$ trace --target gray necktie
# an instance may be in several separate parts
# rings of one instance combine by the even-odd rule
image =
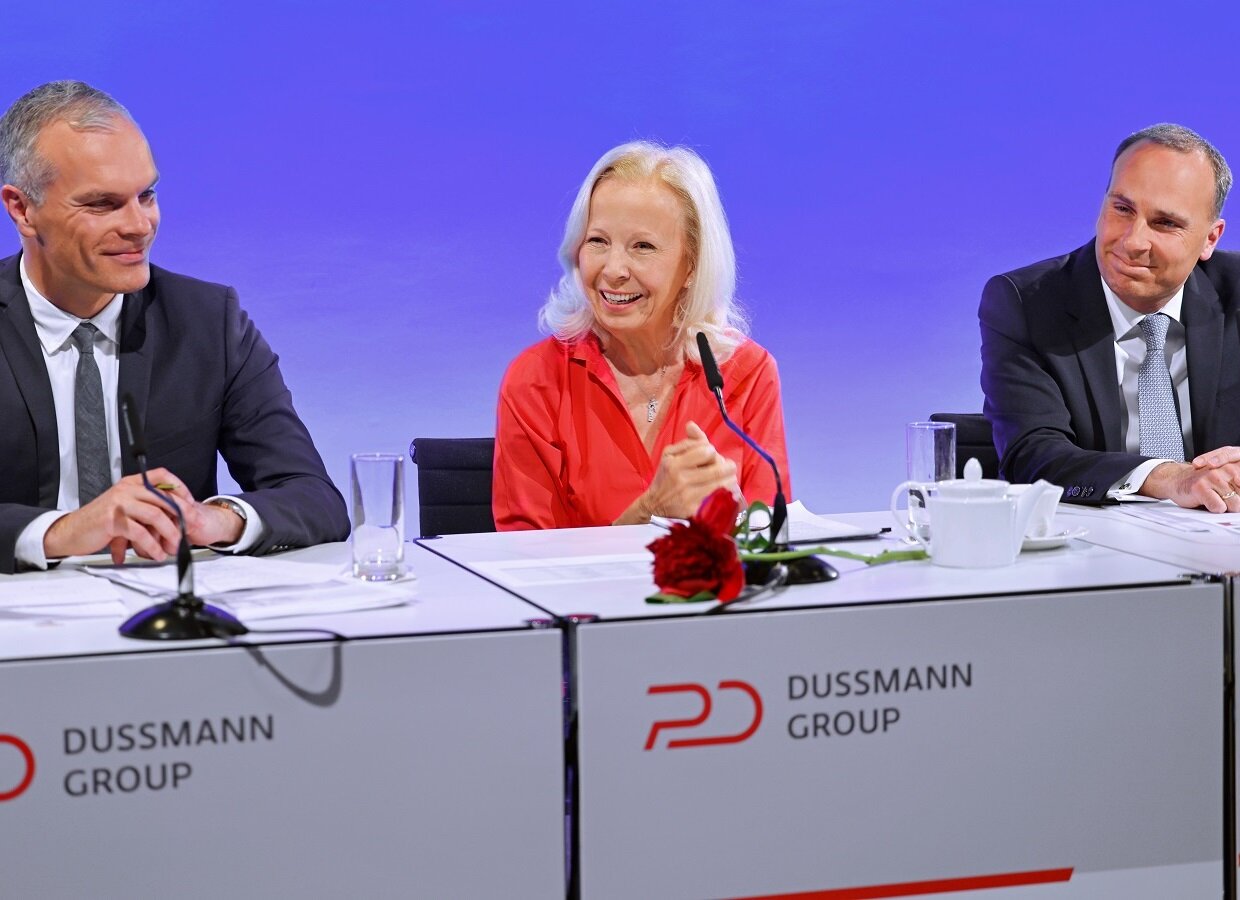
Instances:
[[[1172,384],[1165,354],[1165,340],[1170,321],[1168,315],[1157,313],[1146,316],[1140,323],[1146,342],[1146,355],[1139,371],[1138,387],[1140,431],[1140,452],[1142,456],[1180,461],[1184,460],[1183,434],[1177,412]]]
[[[105,421],[103,393],[100,373],[94,355],[94,336],[98,329],[90,322],[83,322],[73,331],[72,338],[79,352],[75,383],[75,424],[79,504],[84,506],[112,485],[110,459]]]

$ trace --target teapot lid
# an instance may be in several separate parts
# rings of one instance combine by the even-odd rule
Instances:
[[[1004,497],[1009,486],[1008,482],[1002,480],[982,478],[982,466],[976,458],[971,458],[964,464],[964,478],[944,481],[938,484],[938,489],[941,495],[954,499],[987,499]]]

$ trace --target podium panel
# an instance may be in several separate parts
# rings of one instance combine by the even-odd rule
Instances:
[[[147,652],[138,654],[0,662],[0,894],[47,898],[101,895],[134,897],[561,896],[564,891],[563,773],[560,635],[553,631],[501,631],[489,633]]]
[[[754,613],[744,615],[602,622],[579,626],[576,635],[580,801],[579,852],[583,898],[840,896],[1083,897],[1218,897],[1223,890],[1223,586],[1186,584]]]

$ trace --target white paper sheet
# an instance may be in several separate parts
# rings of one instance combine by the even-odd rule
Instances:
[[[826,542],[846,537],[855,537],[860,535],[873,534],[874,530],[851,525],[812,513],[799,501],[795,501],[788,505],[789,542]]]
[[[40,607],[69,606],[112,602],[123,610],[120,603],[121,593],[115,586],[105,581],[72,577],[36,577],[32,572],[30,577],[20,575],[0,578],[0,609],[20,608],[29,609]]]
[[[63,604],[47,604],[29,607],[8,606],[0,607],[0,628],[7,624],[17,624],[28,625],[32,622],[58,623],[74,620],[99,618],[122,619],[130,612],[120,600],[81,603]]]
[[[411,581],[392,583],[362,583],[350,579],[349,582],[337,581],[288,589],[236,592],[212,599],[213,603],[231,612],[244,622],[266,619],[358,611],[402,605],[413,600],[416,594],[416,583]]]
[[[834,540],[874,534],[874,529],[858,527],[812,513],[798,500],[788,504],[788,541],[794,543],[824,543]],[[656,516],[651,519],[651,523],[667,529],[674,522],[683,522],[684,520]],[[750,526],[752,531],[761,531],[770,525],[765,515],[760,522],[756,516],[751,519]]]
[[[305,563],[251,556],[216,555],[212,558],[195,562],[193,568],[195,594],[205,598],[240,590],[255,591],[327,583],[341,575],[342,569],[338,564]],[[162,565],[87,566],[83,571],[151,596],[175,596],[177,589],[176,563],[170,561]]]
[[[244,622],[263,619],[348,612],[401,605],[414,599],[417,579],[410,575],[396,583],[367,583],[355,579],[337,564],[307,563],[259,557],[218,555],[194,563],[194,583],[197,596],[234,614]],[[152,597],[162,598],[176,596],[176,564],[155,565],[91,566],[82,570],[97,577],[91,581],[120,584]]]
[[[1211,543],[1223,543],[1240,540],[1240,514],[1225,513],[1217,514],[1202,510],[1191,510],[1180,507],[1170,501],[1161,501],[1155,504],[1125,505],[1119,507],[1118,511],[1127,516],[1154,524],[1169,531],[1194,534]]]
[[[499,583],[509,587],[555,584],[563,585],[603,581],[634,580],[651,581],[653,557],[649,552],[637,554],[626,554],[556,558],[537,560],[518,560],[470,563],[472,568]]]

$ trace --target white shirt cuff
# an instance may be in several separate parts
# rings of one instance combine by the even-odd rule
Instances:
[[[247,552],[256,545],[263,533],[263,524],[257,512],[252,506],[242,499],[227,495],[215,495],[202,502],[208,503],[216,499],[226,499],[239,505],[246,513],[244,529],[238,540],[233,544],[213,544],[210,548],[220,552],[238,554]]]
[[[1107,493],[1107,497],[1111,499],[1120,499],[1137,494],[1152,471],[1160,465],[1171,460],[1159,459],[1151,459],[1144,462],[1118,481]]]
[[[41,514],[27,525],[18,536],[15,546],[15,559],[18,569],[46,570],[49,564],[44,551],[44,538],[53,523],[69,513],[68,511],[54,510]]]

